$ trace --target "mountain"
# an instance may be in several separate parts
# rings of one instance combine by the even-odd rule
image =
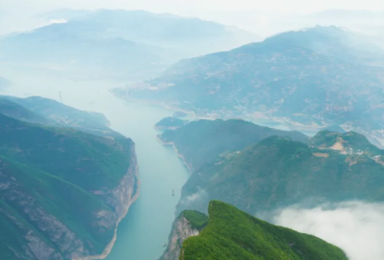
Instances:
[[[50,18],[61,19],[68,19],[68,16],[78,16],[75,22],[83,27],[101,34],[105,37],[118,37],[135,42],[164,47],[166,48],[189,49],[187,52],[193,55],[198,55],[215,51],[219,49],[228,49],[261,39],[258,36],[243,30],[208,21],[201,20],[196,18],[189,18],[165,13],[161,14],[157,14],[144,11],[110,10],[102,9],[97,11],[89,12],[85,16],[82,12],[66,11],[61,15],[57,13],[54,17],[50,12]],[[215,44],[218,46],[211,46],[208,44]]]
[[[283,122],[294,129],[318,130],[331,125],[341,125],[343,129],[356,131],[379,140],[384,144],[384,137],[381,133],[384,95],[382,91],[384,80],[382,67],[371,65],[382,63],[384,55],[381,49],[362,46],[351,40],[350,33],[335,27],[318,27],[295,32],[288,32],[271,37],[260,43],[249,44],[227,52],[216,53],[192,59],[184,60],[171,67],[159,78],[138,83],[129,87],[114,90],[116,95],[128,99],[148,100],[159,104],[194,112],[198,115],[225,118],[242,117],[252,121],[264,117],[272,121]]]
[[[57,101],[37,96],[34,96],[26,98],[20,98],[8,96],[0,96],[0,101],[8,101],[17,104],[34,115],[45,119],[43,123],[58,127],[59,126],[68,127],[98,135],[115,136],[122,136],[115,132],[108,127],[110,123],[105,117],[104,115],[93,112],[82,111],[65,105]],[[42,122],[32,118],[27,118],[16,117],[16,119],[20,119],[26,121],[36,123],[42,123]]]
[[[258,219],[225,203],[217,201],[211,201],[208,208],[209,218],[202,230],[198,227],[189,226],[184,224],[182,227],[190,231],[192,231],[190,235],[183,243],[180,254],[180,259],[188,260],[207,259],[234,259],[265,260],[294,259],[298,260],[302,259],[325,260],[347,260],[348,258],[342,250],[316,237],[310,235],[304,234],[285,228],[273,225]],[[184,223],[193,223],[194,217],[191,222],[183,216],[191,212],[182,213],[181,217]],[[171,258],[164,255],[164,260],[173,260],[179,258]]]
[[[50,122],[48,119],[41,115],[35,113],[27,108],[12,101],[6,98],[2,97],[0,97],[0,113],[9,117],[11,117],[19,120],[28,122],[32,123],[45,124],[49,124]]]
[[[148,78],[156,75],[170,65],[180,59],[222,50],[233,48],[252,41],[258,38],[247,32],[236,29],[229,29],[222,25],[197,19],[189,19],[166,14],[157,14],[141,11],[109,10],[84,11],[65,11],[46,14],[46,19],[60,21],[37,29],[3,38],[0,42],[0,62],[15,64],[45,70],[58,75],[109,78],[133,78],[137,79]]]
[[[384,66],[384,50],[371,42],[367,36],[351,32],[347,29],[343,29],[335,26],[324,27],[320,26],[315,27],[294,32],[286,32],[265,40],[271,44],[283,42],[289,44],[309,49],[318,53],[322,54],[349,62],[368,65],[379,65]]]
[[[187,182],[182,189],[182,196],[177,207],[177,213],[187,209],[205,212],[210,200],[220,200],[233,205],[251,214],[262,212],[269,212],[279,208],[299,203],[308,206],[312,206],[319,202],[337,202],[351,200],[381,200],[384,189],[384,151],[371,144],[363,135],[354,132],[340,133],[324,130],[308,140],[305,136],[295,132],[281,131],[255,125],[251,123],[239,120],[232,120],[224,121],[220,120],[210,121],[203,120],[190,123],[176,130],[164,132],[159,138],[166,144],[172,144],[190,169],[191,175]]]
[[[69,75],[74,72],[74,76],[82,75],[90,76],[90,73],[99,77],[123,77],[123,72],[127,74],[149,72],[159,69],[162,65],[162,60],[156,52],[156,48],[137,43],[119,38],[104,38],[96,34],[98,32],[87,32],[88,28],[83,28],[74,22],[53,24],[27,32],[4,38],[0,41],[1,57],[1,61],[5,63],[18,64],[22,66],[49,71],[61,75]]]
[[[74,259],[106,253],[110,250],[110,244],[115,235],[117,225],[137,196],[137,167],[134,142],[122,136],[106,137],[88,133],[71,128],[53,127],[49,122],[45,124],[46,118],[34,113],[18,104],[2,98],[0,105],[0,191],[0,259],[8,260],[25,259],[35,260],[52,259]],[[40,124],[25,121],[41,120]]]
[[[222,120],[202,120],[194,121],[184,126],[172,131],[166,131],[157,137],[165,144],[171,144],[176,147],[178,152],[183,156],[186,164],[192,172],[223,158],[230,156],[234,153],[254,144],[267,137],[274,136],[285,136],[300,141],[307,141],[308,137],[296,131],[285,131],[259,126],[247,121],[231,119],[226,121]]]

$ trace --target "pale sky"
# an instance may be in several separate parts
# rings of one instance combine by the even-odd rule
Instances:
[[[183,13],[191,11],[196,12],[201,11],[205,12],[210,11],[248,11],[252,10],[257,11],[290,12],[310,12],[328,9],[351,9],[380,10],[384,10],[384,0],[324,0],[320,1],[308,0],[233,0],[230,1],[226,0],[106,0],[102,1],[98,0],[0,0],[0,10],[12,11],[23,9],[36,11],[54,8],[80,8],[91,9],[104,8],[143,9],[158,12]]]
[[[253,29],[257,23],[260,27],[264,24],[268,24],[271,19],[279,18],[279,15],[293,14],[298,15],[332,9],[384,11],[384,0],[286,0],[178,0],[76,0],[0,0],[0,28],[0,34],[4,26],[12,27],[12,25],[18,24],[21,30],[24,20],[24,27],[31,23],[25,19],[28,16],[59,8],[86,9],[101,9],[99,8],[114,9],[145,10],[159,13],[163,12],[176,14],[184,16],[195,16],[206,20],[210,20],[241,27],[247,29]]]

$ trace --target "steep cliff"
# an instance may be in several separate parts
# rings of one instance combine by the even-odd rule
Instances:
[[[120,135],[106,136],[99,136],[72,129],[27,123],[0,113],[0,231],[0,259],[5,260],[45,260],[96,259],[106,255],[111,248],[115,239],[117,225],[138,195],[137,178],[137,166],[134,142]]]
[[[186,239],[192,236],[197,236],[208,221],[208,217],[205,215],[196,211],[183,211],[179,216],[174,222],[172,228],[169,238],[169,242],[165,251],[161,258],[158,260],[178,260],[183,243]]]

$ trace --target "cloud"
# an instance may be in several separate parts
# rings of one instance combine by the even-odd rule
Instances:
[[[189,205],[189,204],[197,202],[203,200],[207,199],[209,197],[207,192],[205,190],[201,189],[201,190],[184,198],[180,201],[180,204],[184,204]]]
[[[343,249],[351,260],[384,260],[384,204],[356,202],[350,202],[335,204],[325,204],[315,208],[309,209],[301,208],[297,206],[290,207],[282,210],[274,217],[274,222],[279,225],[291,228],[300,232],[311,234],[321,238]]]
[[[183,196],[179,202],[179,203],[176,210],[177,214],[184,210],[196,210],[205,213],[207,213],[208,205],[210,198],[209,193],[205,190],[200,188],[199,187],[197,192],[187,196]]]

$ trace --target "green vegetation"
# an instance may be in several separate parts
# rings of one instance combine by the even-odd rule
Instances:
[[[207,224],[208,218],[206,215],[197,211],[191,210],[185,210],[187,211],[183,211],[182,214],[189,222],[194,229],[201,229]]]
[[[186,208],[205,212],[209,201],[215,199],[229,203],[251,214],[262,211],[267,211],[299,203],[307,203],[315,206],[319,201],[323,201],[368,200],[380,200],[383,188],[384,178],[384,164],[381,159],[366,152],[347,154],[337,150],[313,147],[301,142],[291,140],[287,138],[274,136],[265,139],[254,145],[218,163],[213,163],[202,168],[191,176],[182,189],[182,197],[178,206],[179,213]],[[188,200],[189,196],[193,196],[195,200]],[[203,156],[196,152],[195,156]],[[379,155],[384,151],[379,150]],[[318,140],[318,136],[313,139]]]
[[[269,260],[285,260],[289,259],[294,260],[347,260],[346,256],[342,250],[320,239],[313,236],[299,233],[289,229],[273,225],[255,218],[227,204],[217,201],[212,201],[209,205],[209,220],[207,225],[202,231],[199,236],[191,237],[184,241],[179,260]]]
[[[203,120],[195,121],[173,131],[167,131],[160,135],[160,139],[164,142],[170,142],[174,143],[178,150],[185,158],[186,162],[190,165],[192,170],[198,170],[202,167],[210,164],[220,159],[220,155],[227,153],[231,153],[242,150],[251,145],[252,145],[265,138],[273,135],[280,136],[286,136],[295,140],[307,142],[308,137],[296,131],[285,131],[259,126],[247,121],[234,120]]]
[[[117,189],[124,176],[130,176],[128,185],[134,187],[136,162],[133,141],[120,135],[105,137],[84,132],[75,129],[60,127],[53,127],[51,123],[43,124],[44,120],[33,124],[25,121],[46,118],[6,99],[0,99],[0,229],[4,231],[0,236],[0,259],[8,260],[19,259],[41,259],[41,253],[47,259],[72,259],[74,253],[87,254],[100,254],[111,240],[114,234],[115,225],[122,206]]]

